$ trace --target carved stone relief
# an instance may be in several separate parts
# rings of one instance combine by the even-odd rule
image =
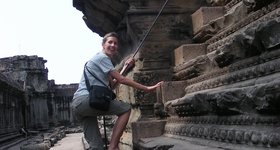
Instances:
[[[230,2],[232,0],[206,0],[206,2],[213,6],[223,6]]]
[[[243,19],[237,19],[231,22],[229,26],[221,26],[221,30],[217,32],[215,36],[206,41],[207,47],[207,54],[198,56],[192,60],[188,60],[174,67],[174,75],[179,80],[183,80],[189,70],[202,68],[194,63],[206,55],[208,62],[204,64],[205,71],[201,71],[195,76],[186,79],[185,96],[164,102],[164,108],[168,116],[165,130],[165,134],[175,138],[184,139],[184,137],[192,137],[192,140],[202,144],[201,139],[205,139],[210,146],[211,144],[210,140],[214,141],[223,142],[223,148],[235,149],[234,145],[240,145],[239,149],[243,149],[248,146],[263,149],[269,148],[274,149],[279,148],[280,131],[278,127],[280,123],[279,117],[276,116],[280,114],[279,108],[280,104],[278,91],[280,86],[279,73],[280,56],[278,32],[279,22],[279,1],[267,2],[256,10],[251,11],[240,1],[230,1],[226,6],[231,6],[231,8],[227,8],[227,12],[231,11],[238,7],[239,11],[235,10],[232,16],[243,15]]]
[[[243,0],[243,2],[246,6],[247,8],[248,6],[248,12],[255,11],[265,6],[274,1],[275,0],[265,0],[267,1],[259,0]]]
[[[279,18],[275,18],[271,20],[266,22],[260,23],[258,25],[244,30],[231,36],[228,40],[224,39],[224,44],[220,43],[222,45],[216,44],[217,48],[214,54],[213,53],[209,54],[210,60],[214,60],[216,64],[220,67],[224,67],[237,61],[243,59],[258,55],[267,51],[268,50],[272,50],[273,48],[278,46],[280,42],[278,37],[279,35],[274,33],[277,33],[279,26],[280,28]],[[209,46],[209,48],[211,47],[213,46]]]

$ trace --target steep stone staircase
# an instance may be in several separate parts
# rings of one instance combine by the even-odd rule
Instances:
[[[279,16],[280,12],[280,0],[252,3],[244,3],[247,1],[233,0],[223,6],[207,7],[202,7],[192,15],[194,38],[193,38],[196,43],[183,45],[174,50],[174,56],[173,81],[165,82],[158,93],[157,102],[165,108],[158,110],[158,114],[167,114],[165,119],[156,121],[152,121],[153,126],[144,125],[139,122],[134,125],[134,130],[139,131],[134,133],[133,138],[135,142],[134,149],[145,150],[156,149],[193,150],[200,149],[218,150],[222,149],[243,150],[265,150],[263,149],[275,150],[280,148],[280,126],[279,111],[280,104],[279,99],[280,73],[280,42],[279,38],[280,28]],[[136,129],[141,126],[141,130]]]

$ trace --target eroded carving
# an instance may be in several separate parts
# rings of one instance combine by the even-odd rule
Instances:
[[[263,85],[259,85],[241,88],[235,88],[230,90],[209,92],[196,94],[187,95],[182,98],[169,102],[165,106],[170,108],[165,109],[167,110],[174,109],[175,113],[179,116],[188,116],[205,115],[210,113],[214,113],[218,115],[232,115],[248,113],[271,114],[280,114],[279,108],[280,104],[277,100],[279,98],[278,89],[280,85],[280,80],[276,80],[272,81],[267,84]]]
[[[280,39],[278,34],[274,34],[280,32],[280,23],[278,22],[278,18],[275,19],[264,23],[259,24],[257,27],[249,28],[243,32],[235,35],[233,38],[226,43],[220,46],[219,47],[215,52],[215,53],[208,54],[209,57],[213,57],[209,59],[214,61],[221,68],[229,65],[242,59],[248,58],[254,56],[259,55],[270,49],[272,49],[280,44]]]
[[[233,0],[206,0],[207,2],[208,3],[212,5],[213,6],[222,6],[230,2],[231,1]]]
[[[178,66],[175,66],[174,69],[175,74],[173,76],[174,79],[177,80],[182,80],[189,79],[200,76],[203,72],[207,71],[208,68],[210,68],[209,60],[207,56],[206,55],[202,55],[190,61]]]
[[[274,1],[275,0],[264,0],[266,1],[262,0],[242,0],[244,4],[248,7],[248,12],[255,11],[265,6]]]
[[[212,140],[218,141],[222,141],[228,143],[244,144],[251,145],[256,145],[264,147],[269,147],[274,148],[280,145],[280,143],[276,141],[280,139],[280,134],[265,130],[260,131],[260,129],[256,128],[250,129],[250,130],[242,128],[238,128],[232,129],[231,126],[225,127],[225,126],[221,128],[216,126],[199,125],[191,124],[178,124],[170,123],[166,125],[165,130],[166,133],[169,134],[184,136],[191,137],[197,137]]]

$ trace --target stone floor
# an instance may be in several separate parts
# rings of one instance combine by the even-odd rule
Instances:
[[[139,141],[139,144],[135,150],[276,150],[278,148],[247,147],[243,145],[230,144],[226,143],[211,141],[206,140],[202,139],[190,138],[186,138],[186,137],[182,139],[179,137],[172,135],[172,137],[171,137],[167,135],[163,136],[150,138],[144,138]],[[83,133],[73,133],[69,134],[65,134],[67,135],[62,139],[57,142],[54,146],[49,149],[51,150],[84,150],[89,147],[87,143],[86,143],[84,138]],[[9,148],[5,148],[5,150],[20,150],[20,145],[21,145],[27,142],[26,141],[22,141],[22,142]],[[122,147],[121,150],[130,150],[133,148],[126,147]],[[1,147],[0,150],[2,150]]]
[[[56,143],[50,150],[84,150],[83,137],[83,133],[74,133],[72,134],[66,134],[66,137],[65,137]]]

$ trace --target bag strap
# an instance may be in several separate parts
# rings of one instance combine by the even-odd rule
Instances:
[[[85,69],[84,70],[84,75],[86,86],[88,91],[90,91],[90,84],[88,78],[86,74]]]
[[[87,66],[86,67],[87,62],[84,67],[85,68],[84,71],[84,75],[86,83],[87,88],[89,91],[90,84],[88,78],[86,74],[85,69],[96,79],[100,82],[106,87],[110,89],[108,86],[109,85],[107,85],[101,80],[93,73],[90,71],[89,70]]]

